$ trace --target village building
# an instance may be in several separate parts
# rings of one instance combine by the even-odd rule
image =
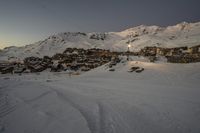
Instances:
[[[151,46],[153,47],[146,47],[142,49],[141,48],[140,54],[143,56],[156,56],[157,51],[157,47],[155,46]]]
[[[66,50],[62,53],[58,53],[51,57],[45,56],[43,58],[33,57],[29,57],[25,58],[23,62],[15,62],[9,63],[11,62],[6,62],[0,63],[0,72],[3,73],[21,73],[29,70],[31,72],[39,72],[43,71],[48,68],[55,72],[68,70],[71,71],[88,71],[94,68],[98,67],[107,63],[109,63],[109,67],[111,68],[120,62],[119,56],[147,56],[150,62],[155,62],[158,58],[159,60],[159,56],[163,56],[166,57],[167,61],[173,63],[183,63],[200,62],[200,45],[198,45],[190,48],[186,47],[165,48],[153,46],[151,47],[146,47],[142,49],[138,52],[137,53],[128,51],[124,52],[110,52],[109,50],[105,50],[97,48],[88,49],[78,48],[66,48]]]
[[[190,46],[189,50],[188,50],[190,54],[193,54],[200,53],[200,45],[195,46],[191,47]]]

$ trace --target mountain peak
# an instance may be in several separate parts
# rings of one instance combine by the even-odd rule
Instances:
[[[191,23],[183,22],[173,26],[164,27],[154,26],[156,25],[150,26],[142,25],[135,27],[119,32],[98,33],[98,32],[89,33],[75,32],[65,32],[56,34],[49,37],[43,40],[30,45],[28,45],[21,47],[10,47],[6,48],[0,52],[0,59],[5,59],[9,57],[15,57],[23,59],[25,57],[32,56],[36,56],[41,57],[46,55],[51,56],[57,53],[61,53],[67,48],[71,47],[72,48],[82,48],[86,49],[95,48],[108,49],[118,51],[127,51],[127,45],[131,45],[130,51],[137,51],[147,46],[156,46],[158,45],[164,47],[190,46],[192,46],[200,44],[200,39],[199,41],[200,33],[200,22],[196,23]]]

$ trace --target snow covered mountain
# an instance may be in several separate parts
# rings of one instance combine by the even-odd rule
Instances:
[[[184,22],[173,26],[164,27],[152,26],[148,26],[142,25],[137,27],[131,28],[121,32],[96,33],[66,32],[51,36],[45,40],[21,47],[16,47],[14,46],[5,48],[4,50],[0,51],[0,60],[6,60],[10,58],[18,58],[22,59],[29,56],[36,56],[41,57],[45,55],[51,56],[57,53],[63,52],[66,48],[70,47],[85,48],[83,49],[94,48],[98,48],[114,50],[119,51],[123,51],[127,50],[127,45],[130,44],[132,51],[137,51],[146,46],[174,47],[183,46],[192,46],[200,44],[200,22],[196,23],[188,23]]]

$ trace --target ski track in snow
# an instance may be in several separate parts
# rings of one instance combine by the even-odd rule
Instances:
[[[4,93],[7,86],[0,86],[0,118],[1,118],[7,115],[12,112],[16,109],[16,105],[12,105],[10,102],[10,100],[8,96],[9,95]]]
[[[90,133],[130,133],[134,132],[141,133],[166,133],[170,132],[175,133],[199,133],[200,111],[199,86],[198,79],[199,75],[198,64],[182,65],[187,67],[180,67],[180,65],[164,64],[163,69],[157,69],[154,67],[160,67],[160,64],[142,63],[142,62],[138,64],[146,69],[142,74],[130,73],[127,72],[128,67],[132,66],[135,63],[120,66],[116,66],[116,72],[108,72],[104,67],[95,69],[95,70],[84,74],[79,77],[66,78],[65,76],[53,75],[47,75],[45,79],[42,74],[40,76],[34,75],[29,75],[20,77],[5,75],[10,77],[10,79],[0,78],[0,132],[4,130],[8,133],[6,129],[10,127],[6,123],[12,122],[6,119],[15,115],[20,115],[19,108],[30,109],[32,113],[39,115],[44,119],[43,127],[38,127],[39,129],[35,131],[43,133],[54,132],[60,128],[56,128],[53,132],[51,127],[56,124],[64,128],[59,130],[66,131],[67,121],[73,121],[62,117],[63,113],[59,114],[59,110],[62,110],[62,106],[68,109],[71,107],[74,109],[73,114],[77,114],[77,117],[82,117],[86,127]],[[58,101],[52,104],[60,103],[59,104],[55,111],[50,108],[46,109],[42,106],[51,106],[43,101],[46,99]],[[26,131],[26,133],[30,133],[34,132],[34,128]],[[71,114],[64,113],[65,116],[70,116]],[[167,70],[163,71],[166,66]],[[27,127],[23,127],[25,131]]]
[[[89,129],[91,133],[106,133],[105,124],[104,120],[105,120],[103,109],[104,107],[100,104],[102,103],[96,103],[95,105],[97,109],[97,111],[95,115],[97,115],[97,118],[96,116],[92,116],[92,112],[86,110],[77,103],[75,103],[72,99],[71,100],[69,96],[65,95],[57,89],[49,88],[57,94],[58,98],[62,100],[63,102],[67,102],[68,103],[80,113],[83,117],[87,123]]]

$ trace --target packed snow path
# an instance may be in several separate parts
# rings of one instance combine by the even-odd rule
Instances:
[[[109,72],[105,66],[96,69],[80,76],[71,76],[71,78],[65,73],[55,73],[25,74],[20,76],[0,75],[0,132],[5,133],[61,133],[65,132],[70,133],[199,133],[200,131],[200,69],[200,63],[190,64],[147,63],[143,62],[128,62],[130,63],[120,64],[115,67],[116,72]],[[130,67],[137,65],[146,69],[141,73],[131,73],[127,72]]]

